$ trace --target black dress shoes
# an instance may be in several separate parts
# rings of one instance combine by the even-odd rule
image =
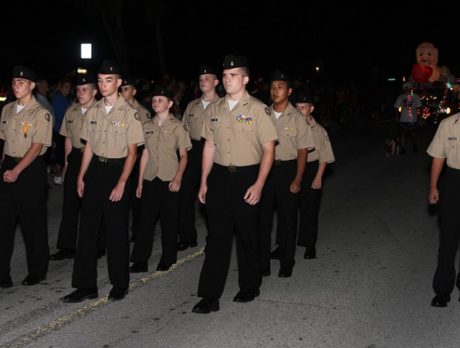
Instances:
[[[148,266],[147,262],[135,262],[130,266],[129,271],[132,273],[139,273],[148,272]]]
[[[62,249],[57,252],[56,253],[49,256],[49,260],[56,261],[58,261],[66,259],[70,259],[74,258],[74,254],[75,254],[74,250],[66,249]]]
[[[196,241],[191,243],[187,242],[178,242],[177,245],[177,251],[181,251],[185,250],[190,247],[190,248],[198,246]]]
[[[109,300],[116,301],[124,299],[126,294],[128,293],[128,289],[126,288],[125,288],[114,286],[110,292],[108,298]]]
[[[218,311],[219,309],[219,301],[206,298],[203,298],[193,307],[192,312],[194,313],[203,314],[207,314],[211,312],[212,311]]]
[[[235,302],[243,303],[253,301],[255,298],[256,297],[260,295],[260,290],[258,289],[254,291],[250,291],[246,290],[245,291],[241,290],[237,293],[233,300]]]
[[[431,304],[431,306],[436,307],[446,307],[451,298],[450,299],[450,294],[436,294],[436,296],[432,299]]]
[[[28,286],[37,284],[46,279],[46,276],[42,275],[36,275],[30,274],[20,283],[23,285],[24,285]]]
[[[170,269],[172,265],[172,264],[160,262],[157,267],[157,271],[166,271]]]
[[[11,277],[9,277],[3,280],[0,280],[0,288],[4,289],[13,287],[13,283],[12,282]]]
[[[281,267],[279,271],[278,276],[282,278],[288,278],[292,276],[292,268],[290,267]]]
[[[281,256],[280,255],[280,250],[278,246],[277,248],[273,250],[270,254],[270,258],[272,259],[276,259],[279,260]]]
[[[63,302],[70,303],[75,303],[80,302],[86,299],[94,299],[98,297],[98,292],[97,288],[77,288],[77,290],[76,290],[62,298]]]
[[[304,259],[315,259],[316,257],[316,248],[314,247],[306,247],[306,249],[304,255]]]

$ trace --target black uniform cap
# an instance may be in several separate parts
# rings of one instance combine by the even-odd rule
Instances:
[[[224,59],[223,66],[224,69],[231,69],[240,67],[244,67],[249,68],[249,63],[246,57],[244,56],[227,55]]]
[[[77,86],[81,85],[90,84],[95,84],[97,83],[97,79],[95,75],[91,73],[87,73],[85,74],[81,74],[77,76],[76,80],[76,84]]]
[[[171,100],[173,99],[173,96],[171,92],[166,88],[160,85],[157,85],[153,88],[152,97],[158,96],[162,96],[166,97]]]
[[[199,68],[198,75],[210,74],[217,75],[218,73],[214,66],[209,65],[200,65]]]
[[[99,68],[98,73],[103,74],[116,74],[121,75],[121,70],[118,64],[115,62],[111,60],[104,60]]]
[[[315,99],[313,95],[306,92],[300,91],[295,94],[295,103],[304,103],[315,104]]]
[[[277,70],[272,74],[271,79],[271,81],[284,81],[289,83],[290,82],[290,78],[289,77],[286,73],[281,70]]]
[[[122,78],[122,82],[121,87],[130,85],[134,87],[136,82],[134,77],[130,76],[125,76]]]
[[[33,82],[36,82],[37,78],[37,74],[32,70],[24,66],[23,66],[18,65],[14,66],[13,71],[12,78],[21,78],[29,80]]]

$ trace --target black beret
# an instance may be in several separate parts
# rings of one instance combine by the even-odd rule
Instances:
[[[280,70],[276,70],[272,75],[271,77],[271,81],[283,81],[290,82],[290,79],[288,75],[284,72]]]
[[[109,60],[104,60],[99,68],[98,73],[103,74],[116,74],[121,75],[121,70],[119,66],[116,62]]]
[[[97,83],[97,79],[95,75],[91,73],[88,73],[84,74],[79,74],[76,79],[76,84],[77,86],[81,85],[90,84],[95,84]]]
[[[37,74],[32,70],[24,66],[23,66],[18,65],[14,66],[13,71],[12,78],[21,78],[29,80],[33,82],[36,82],[37,78]]]
[[[200,65],[199,70],[199,71],[198,75],[211,74],[216,75],[218,74],[216,69],[213,66],[209,65]]]
[[[130,76],[125,76],[122,78],[122,82],[121,87],[125,86],[130,85],[134,87],[135,87],[136,82],[134,77]]]
[[[300,91],[295,94],[295,103],[304,103],[315,104],[315,97],[311,94],[306,92]]]
[[[173,96],[171,92],[166,88],[160,85],[157,85],[153,88],[152,97],[158,96],[162,96],[166,97],[171,100],[173,99]]]
[[[249,64],[247,58],[244,56],[227,55],[224,59],[223,66],[224,69],[231,69],[240,67],[244,67],[248,68]]]

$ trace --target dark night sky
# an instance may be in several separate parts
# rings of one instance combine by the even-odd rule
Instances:
[[[408,74],[415,61],[415,48],[420,42],[431,41],[439,48],[439,64],[448,66],[457,77],[460,73],[460,63],[457,57],[459,8],[450,2],[439,1],[429,7],[413,1],[395,6],[367,1],[359,2],[307,1],[302,5],[293,5],[300,0],[265,1],[260,5],[247,1],[197,1],[187,3],[172,0],[160,1],[162,34],[167,68],[172,76],[187,78],[193,78],[198,64],[205,62],[219,65],[227,52],[248,55],[253,73],[267,75],[276,68],[282,68],[293,74],[310,78],[313,74],[313,65],[320,63],[330,78],[337,81],[365,81],[372,78],[372,72],[379,72],[381,76]],[[92,63],[96,67],[102,59],[115,57],[100,15],[91,16],[82,14],[81,9],[72,5],[75,1],[46,0],[25,6],[17,1],[2,8],[2,46],[0,78],[6,80],[14,64],[28,65],[50,79],[57,79],[80,64],[79,55],[80,43],[86,41],[94,43],[94,57]],[[127,1],[123,13],[123,22],[126,32],[130,68],[133,75],[157,78],[159,74],[154,22],[152,12],[136,10],[141,0]],[[19,29],[30,30],[30,34],[19,36]]]

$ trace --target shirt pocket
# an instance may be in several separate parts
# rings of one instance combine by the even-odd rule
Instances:
[[[116,136],[121,136],[125,134],[126,134],[126,124],[121,121],[113,121],[109,123],[108,131],[109,133]]]
[[[282,131],[283,136],[290,138],[296,137],[298,133],[296,128],[288,127],[284,127]]]

